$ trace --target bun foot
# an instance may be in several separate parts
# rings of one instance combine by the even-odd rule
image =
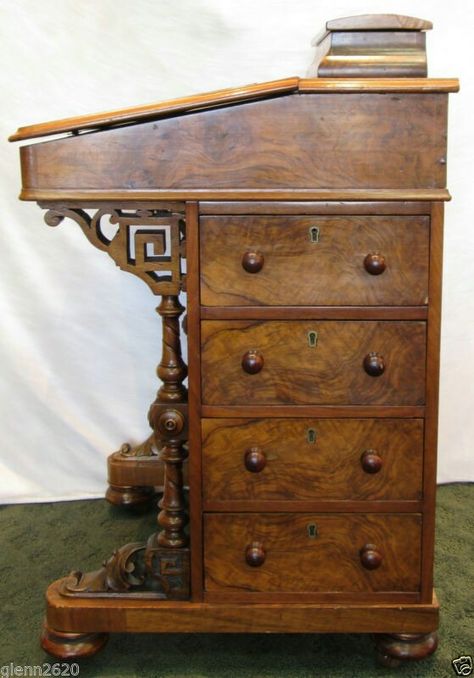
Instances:
[[[376,650],[376,659],[379,664],[386,667],[397,667],[405,661],[421,660],[435,652],[438,645],[438,636],[436,631],[426,634],[381,634],[375,636]]]
[[[145,508],[150,505],[155,495],[154,487],[123,486],[109,485],[106,494],[106,498],[108,502],[116,506],[131,508]]]
[[[61,632],[50,628],[45,621],[41,637],[41,647],[49,654],[60,659],[71,659],[87,657],[96,653],[102,649],[108,640],[109,634],[105,633],[79,633]]]

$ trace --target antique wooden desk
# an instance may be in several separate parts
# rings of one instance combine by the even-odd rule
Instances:
[[[12,141],[61,134],[56,140],[21,146],[22,199],[38,201],[50,227],[72,218],[92,244],[107,253],[123,269],[141,278],[161,300],[158,310],[163,322],[163,355],[157,371],[163,383],[148,414],[153,434],[137,447],[126,444],[109,458],[109,501],[127,506],[149,500],[155,486],[162,486],[158,530],[147,542],[122,545],[96,573],[75,572],[49,586],[43,648],[59,657],[83,657],[100,649],[110,632],[374,632],[380,660],[387,664],[424,657],[435,650],[438,608],[432,585],[433,559],[443,205],[445,201],[447,94],[458,90],[458,81],[427,79],[424,51],[425,22],[404,17],[358,17],[328,23],[313,72],[347,77],[292,78],[131,109],[21,128]],[[180,291],[187,293],[188,366],[181,358]],[[360,44],[370,45],[370,58],[362,59]],[[112,238],[104,233],[105,222],[117,227]],[[343,44],[344,60],[331,57]],[[189,512],[184,499],[189,482]]]

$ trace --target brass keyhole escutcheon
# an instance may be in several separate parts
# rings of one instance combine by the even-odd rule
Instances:
[[[312,225],[309,229],[309,239],[311,243],[319,243],[320,239],[320,231],[319,227]]]
[[[309,428],[307,431],[307,439],[308,443],[313,444],[316,442],[316,430],[312,428]]]
[[[307,529],[308,537],[311,539],[315,539],[318,535],[317,525],[313,523],[311,523],[307,525]]]
[[[308,335],[308,344],[310,348],[315,348],[317,344],[318,339],[318,335],[317,331],[309,331],[307,337]]]

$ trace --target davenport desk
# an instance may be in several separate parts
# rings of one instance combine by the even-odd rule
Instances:
[[[51,227],[73,219],[91,243],[112,258],[120,268],[141,278],[161,300],[157,309],[163,324],[163,351],[157,374],[163,383],[148,413],[152,433],[140,446],[125,445],[109,458],[109,501],[132,506],[149,500],[157,486],[161,489],[159,529],[146,543],[122,544],[96,572],[75,572],[49,586],[42,646],[56,657],[84,657],[102,648],[109,632],[362,632],[375,634],[378,658],[388,665],[426,656],[437,648],[438,605],[433,589],[433,564],[443,205],[446,200],[447,93],[458,91],[457,80],[427,79],[424,40],[429,23],[413,18],[381,15],[328,22],[310,78],[295,77],[141,107],[20,128],[10,139],[21,141],[22,199],[37,201]],[[187,334],[189,365],[181,358],[181,343]],[[186,323],[182,322],[181,291],[187,294]],[[36,143],[29,140],[54,134],[57,138]]]

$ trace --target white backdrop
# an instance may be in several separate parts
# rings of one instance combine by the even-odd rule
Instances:
[[[472,192],[473,127],[472,123],[473,3],[467,1],[393,0],[335,1],[285,0],[0,0],[1,22],[2,96],[0,313],[2,318],[0,404],[1,430],[0,465],[2,502],[55,500],[102,496],[105,488],[105,458],[124,441],[138,442],[149,434],[145,416],[158,384],[153,374],[160,355],[160,324],[154,309],[156,300],[142,281],[118,270],[107,256],[91,247],[77,226],[67,222],[55,230],[47,227],[36,204],[16,201],[20,185],[18,147],[4,141],[16,126],[295,75],[304,76],[314,54],[309,42],[328,19],[355,14],[389,12],[413,15],[434,21],[434,30],[428,33],[429,74],[434,77],[460,76],[462,91],[450,99],[448,184],[454,199],[446,208],[446,244],[440,416],[439,481],[474,480],[474,395],[473,391],[474,315]]]

